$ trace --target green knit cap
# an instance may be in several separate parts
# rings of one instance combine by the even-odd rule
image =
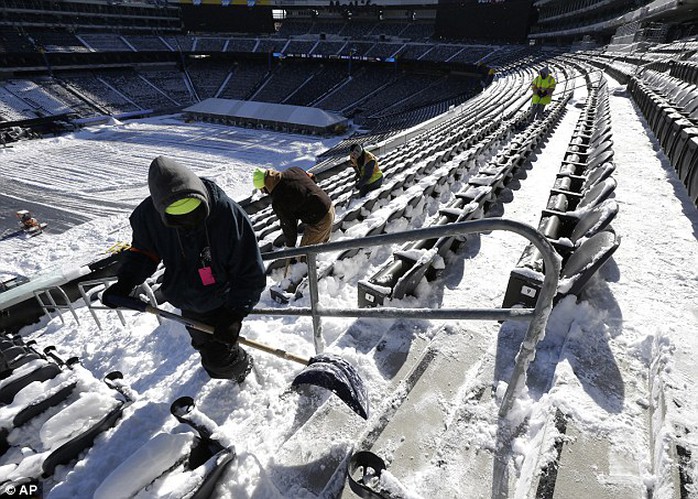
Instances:
[[[253,175],[253,184],[256,189],[263,189],[265,185],[264,181],[265,181],[266,170],[259,168],[255,168]]]

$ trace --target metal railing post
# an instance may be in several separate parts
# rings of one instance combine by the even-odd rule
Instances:
[[[536,345],[544,335],[548,317],[552,309],[560,272],[560,259],[548,239],[531,226],[520,222],[498,218],[489,218],[462,222],[396,233],[376,235],[358,239],[351,239],[304,247],[291,248],[262,254],[263,261],[302,256],[307,256],[311,307],[307,308],[302,307],[272,308],[259,308],[252,310],[251,314],[304,316],[310,315],[313,320],[315,349],[319,354],[325,346],[321,328],[321,316],[343,317],[404,318],[453,319],[530,320],[525,338],[516,357],[516,362],[513,373],[500,407],[500,415],[505,416],[509,411],[524,382],[526,369],[534,357]],[[495,230],[502,230],[517,233],[530,241],[540,252],[543,257],[545,274],[535,308],[453,309],[406,309],[394,307],[386,307],[369,309],[325,308],[318,303],[318,285],[316,257],[318,253],[332,252],[412,241],[462,236],[466,234],[486,232]]]
[[[308,281],[310,293],[311,313],[313,325],[315,350],[316,354],[322,353],[324,351],[325,347],[324,337],[322,335],[322,331],[321,318],[319,314],[318,307],[319,298],[318,291],[317,266],[316,261],[317,253],[313,252],[309,252],[307,256],[308,276]]]

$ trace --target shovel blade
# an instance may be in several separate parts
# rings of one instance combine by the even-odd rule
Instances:
[[[330,390],[335,394],[356,413],[364,419],[368,419],[369,411],[368,395],[363,381],[354,367],[343,359],[335,355],[324,353],[310,359],[307,367],[297,375],[291,386],[296,387],[303,384],[315,385]]]

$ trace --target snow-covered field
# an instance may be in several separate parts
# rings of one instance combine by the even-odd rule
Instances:
[[[0,193],[0,211],[3,215],[0,231],[15,226],[14,210],[29,209],[40,219],[49,223],[54,232],[60,232],[77,223],[129,212],[147,195],[147,172],[151,161],[160,154],[184,161],[190,168],[215,180],[235,199],[247,198],[252,190],[249,172],[256,166],[284,169],[293,166],[308,168],[315,164],[315,157],[338,141],[334,139],[324,140],[259,131],[187,122],[173,118],[157,119],[123,123],[114,120],[109,124],[81,130],[75,134],[14,145],[11,149],[3,149],[3,160],[0,166],[2,189]]]
[[[618,250],[580,298],[566,297],[554,310],[530,374],[528,391],[515,408],[529,419],[528,431],[516,440],[517,468],[523,471],[549,450],[550,438],[542,432],[553,407],[570,415],[581,432],[601,436],[625,460],[613,469],[640,487],[655,484],[654,498],[674,497],[666,476],[673,463],[652,458],[650,449],[680,435],[684,446],[698,456],[698,391],[695,378],[698,347],[698,213],[632,102],[620,86],[611,80],[611,106],[619,214],[612,226],[623,239]],[[380,363],[381,352],[400,352],[408,343],[425,343],[443,334],[442,321],[355,319],[324,319],[323,328],[328,349],[357,366],[367,385],[374,416],[365,423],[334,398],[318,391],[301,394],[286,391],[299,366],[255,351],[256,371],[242,386],[206,377],[183,326],[145,314],[125,313],[127,325],[123,327],[113,311],[97,311],[103,328],[99,329],[84,306],[78,308],[79,325],[70,315],[24,328],[21,335],[43,347],[54,344],[62,357],[79,356],[83,367],[99,378],[116,369],[139,396],[115,427],[100,436],[76,466],[60,467],[44,483],[45,498],[91,497],[106,477],[153,436],[178,426],[169,413],[170,402],[183,395],[193,396],[198,408],[220,426],[221,434],[235,446],[238,456],[219,482],[216,497],[232,498],[305,497],[301,471],[284,468],[279,449],[322,403],[327,402],[332,410],[344,414],[353,430],[369,429],[388,401],[391,382]],[[312,166],[314,157],[335,141],[184,122],[170,118],[111,124],[60,138],[20,143],[0,153],[0,207],[9,228],[16,209],[27,208],[51,225],[45,234],[28,240],[12,239],[0,242],[0,276],[37,276],[57,268],[84,264],[104,254],[112,244],[129,241],[128,212],[147,194],[146,175],[149,162],[159,154],[175,157],[201,175],[214,179],[235,199],[243,199],[251,193],[251,172],[254,167]],[[510,272],[526,243],[523,239],[497,232],[470,239],[448,262],[443,278],[419,286],[417,296],[403,299],[405,306],[446,307],[500,307]],[[439,498],[439,490],[461,491],[463,497],[489,496],[486,490],[470,490],[448,473],[450,464],[458,463],[458,447],[494,448],[497,424],[483,408],[466,425],[454,418],[441,437],[457,435],[457,442],[441,442],[438,459],[416,459],[412,474],[398,477],[410,494]],[[580,112],[573,104],[586,96],[580,88],[563,118],[522,179],[515,180],[499,215],[535,226]],[[500,365],[519,348],[522,323],[449,322],[450,337],[438,354],[447,356],[463,349],[482,350],[482,362],[493,359],[495,376],[484,381],[501,389],[511,365]],[[252,315],[243,324],[243,335],[306,356],[314,355],[311,319]],[[383,248],[367,258],[358,255],[337,275],[320,281],[320,300],[326,306],[355,307],[357,280],[371,274],[391,252]],[[656,386],[664,387],[672,404],[668,418],[649,430],[646,410],[656,402]],[[401,438],[385,443],[383,455],[397,471],[398,448],[420,438],[406,427],[398,429]],[[331,447],[339,452],[357,444],[355,431],[317,427],[317,434],[332,434]],[[391,231],[407,229],[438,213],[437,201],[427,203],[424,216],[395,221]],[[459,377],[434,383],[453,383],[456,392],[472,384],[479,371],[465,364]],[[311,438],[303,444],[308,456],[328,445],[328,440]],[[265,291],[260,306],[276,306]],[[698,483],[698,469],[689,470],[694,484]]]

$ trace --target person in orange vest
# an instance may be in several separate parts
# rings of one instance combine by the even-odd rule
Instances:
[[[548,67],[543,67],[532,83],[531,88],[533,92],[531,114],[532,119],[538,119],[543,117],[545,106],[550,104],[552,95],[555,89],[556,83],[555,78],[551,75]]]
[[[359,197],[365,196],[369,191],[377,189],[382,185],[383,179],[383,174],[378,165],[378,161],[375,155],[365,150],[362,145],[355,143],[350,148],[350,162],[356,175],[356,183],[355,188],[359,190]]]

